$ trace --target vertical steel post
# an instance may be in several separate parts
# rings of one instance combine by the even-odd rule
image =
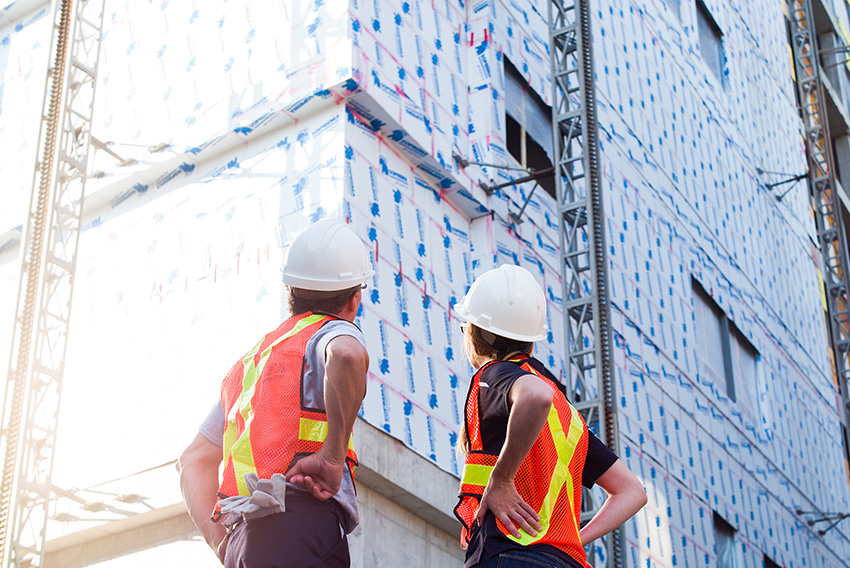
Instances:
[[[43,560],[56,433],[88,160],[103,16],[103,0],[54,0],[51,53],[53,60],[48,72],[39,138],[41,157],[36,169],[25,237],[22,241],[22,266],[0,441],[5,458],[0,486],[0,557],[4,566],[41,567]]]
[[[564,328],[568,366],[567,386],[573,403],[589,425],[614,452],[618,450],[618,435],[611,368],[611,347],[610,304],[607,283],[607,258],[605,252],[604,215],[600,183],[595,94],[589,0],[553,0],[550,4],[550,53],[553,93],[552,97],[556,187],[560,218],[559,230]],[[605,558],[593,558],[593,550],[589,561],[595,566],[622,566],[623,558],[619,529],[604,539]],[[591,492],[585,491],[582,503],[582,521],[591,518],[602,505]]]

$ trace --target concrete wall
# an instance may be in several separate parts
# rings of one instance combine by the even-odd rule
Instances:
[[[350,550],[352,558],[352,567],[363,568],[374,566],[425,566],[434,567],[463,565],[463,553],[456,534],[449,534],[431,525],[399,506],[394,501],[368,488],[359,491],[358,500],[364,520],[363,524],[350,536]],[[401,543],[390,547],[388,543]]]
[[[459,545],[459,523],[450,512],[456,502],[458,484],[456,477],[437,468],[427,460],[413,453],[400,442],[361,421],[355,432],[355,441],[359,451],[368,456],[358,471],[358,504],[360,508],[362,523],[351,535],[352,566],[366,568],[372,566],[423,566],[436,567],[461,565],[464,553]]]

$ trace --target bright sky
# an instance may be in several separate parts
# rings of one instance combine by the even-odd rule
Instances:
[[[92,568],[149,568],[153,566],[158,566],[204,568],[220,568],[221,564],[202,539],[198,537],[190,541],[178,541],[93,565]]]

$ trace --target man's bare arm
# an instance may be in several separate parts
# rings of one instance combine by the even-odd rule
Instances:
[[[199,432],[179,458],[177,464],[182,494],[190,516],[207,543],[216,553],[220,560],[224,562],[225,541],[226,531],[224,527],[211,521],[210,517],[216,505],[219,485],[218,472],[223,456],[221,447],[211,442]]]
[[[324,392],[325,404],[328,420],[328,434],[323,446],[323,449],[329,457],[343,460],[346,454],[352,429],[366,391],[369,357],[364,347],[352,336],[339,336],[330,341],[326,349],[326,368]]]

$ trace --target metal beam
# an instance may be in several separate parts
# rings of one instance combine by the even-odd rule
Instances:
[[[103,13],[103,0],[54,0],[52,7],[52,64],[48,72],[39,138],[41,158],[37,165],[22,252],[22,266],[0,440],[5,459],[0,484],[0,556],[3,566],[42,566],[58,415],[88,159],[92,113],[97,76]]]
[[[111,522],[81,531],[47,542],[43,565],[53,568],[81,568],[172,542],[198,537],[198,532],[183,503],[177,503],[172,505]]]
[[[588,424],[614,452],[619,446],[611,366],[610,302],[607,284],[603,203],[600,184],[598,130],[597,126],[589,0],[553,0],[550,4],[550,56],[553,87],[553,128],[557,198],[560,213],[559,238],[564,326],[568,367],[567,387],[572,401],[580,411]],[[588,560],[592,565],[623,566],[623,557],[620,530],[603,538],[606,559],[596,559],[591,549]],[[589,520],[603,505],[591,492],[585,490],[582,501],[582,522]]]

